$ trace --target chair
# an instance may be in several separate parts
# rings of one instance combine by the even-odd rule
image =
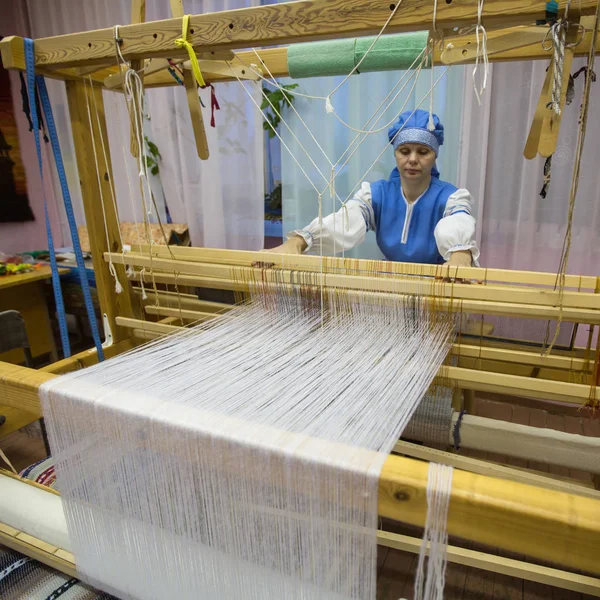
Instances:
[[[27,367],[33,368],[34,364],[24,319],[18,311],[14,310],[0,312],[0,354],[6,352],[17,349],[22,349],[25,356],[25,363]],[[43,417],[40,421],[44,443],[47,452],[50,456],[50,452],[44,420]],[[4,422],[6,418],[0,414],[0,427]]]

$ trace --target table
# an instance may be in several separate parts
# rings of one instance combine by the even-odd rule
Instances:
[[[11,310],[18,310],[24,318],[33,358],[49,353],[53,363],[58,359],[44,287],[52,277],[50,267],[45,266],[31,272],[13,275],[0,276],[0,311]],[[0,354],[0,361],[16,364],[22,364],[25,360],[23,350],[19,349]],[[68,269],[59,269],[60,274],[67,273]]]

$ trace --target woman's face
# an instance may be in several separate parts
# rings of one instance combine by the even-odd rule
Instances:
[[[404,180],[421,181],[429,178],[435,163],[436,157],[435,153],[430,147],[416,143],[407,143],[399,146],[395,152],[395,156],[399,173]]]

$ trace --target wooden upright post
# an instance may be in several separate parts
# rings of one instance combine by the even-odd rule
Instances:
[[[130,141],[130,147],[131,153],[134,157],[138,158],[143,149],[139,147],[138,131],[143,138],[143,117],[141,113],[138,97],[132,97],[129,108],[131,126]],[[144,23],[146,12],[146,0],[132,0],[131,9],[131,23],[134,24]],[[138,73],[143,84],[144,75],[142,68],[144,65],[144,59],[131,60],[131,68]],[[125,77],[122,72],[121,77]]]
[[[112,199],[112,172],[102,90],[97,87],[92,87],[82,82],[68,81],[66,87],[78,170],[100,306],[111,333],[113,342],[118,342],[131,336],[127,330],[116,326],[116,316],[133,317],[131,291],[123,265],[115,265],[116,273],[123,290],[119,295],[115,291],[115,281],[104,258],[105,251],[121,252],[118,215]],[[94,142],[98,161],[99,179],[94,160]],[[102,149],[101,139],[105,139],[106,161]],[[88,114],[88,102],[92,116],[91,129]],[[96,119],[96,108],[99,115]]]

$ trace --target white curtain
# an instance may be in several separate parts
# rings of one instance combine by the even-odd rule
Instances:
[[[552,161],[551,182],[546,198],[539,196],[543,183],[544,157],[526,161],[523,152],[545,76],[548,60],[493,64],[488,80],[488,87],[482,98],[481,107],[476,103],[472,81],[472,67],[466,68],[459,184],[469,189],[477,201],[477,217],[482,266],[556,273],[559,267],[566,230],[569,195],[578,131],[578,125],[583,86],[583,73],[575,81],[575,95],[571,104],[565,107],[556,150]],[[579,186],[573,220],[572,241],[568,272],[576,274],[597,275],[600,262],[600,247],[597,242],[600,231],[600,180],[598,176],[598,160],[600,133],[600,90],[595,83],[592,88],[586,138],[582,160]],[[495,335],[542,342],[547,335],[546,322],[539,320],[503,319],[487,316],[485,320],[495,325]],[[572,325],[565,324],[561,329],[558,345],[569,345],[574,338],[577,344],[584,345],[588,336],[584,328],[580,326],[575,339]],[[586,64],[584,59],[576,59],[572,69],[573,74]]]
[[[320,190],[326,188],[331,169],[318,146],[319,144],[334,164],[350,145],[356,134],[338,121],[334,115],[326,113],[324,101],[297,97],[294,105],[300,116],[287,109],[284,116],[290,128],[280,125],[282,139],[289,149],[282,148],[283,216],[283,233],[304,227],[318,215],[318,196],[310,181]],[[361,129],[399,80],[410,73],[395,71],[363,74],[351,78],[333,97],[333,104],[338,115],[353,128]],[[448,70],[436,85],[434,92],[434,110],[445,126],[445,143],[441,150],[438,165],[442,179],[452,182],[456,180],[458,169],[458,154],[454,149],[458,143],[460,134],[463,67],[455,67]],[[396,163],[385,130],[369,135],[352,157],[342,168],[336,169],[335,190],[342,200],[346,199],[361,182],[388,178]],[[412,110],[417,107],[429,110],[428,92],[431,87],[431,70],[422,70],[413,89],[412,80],[372,129],[379,129],[399,115],[402,110]],[[319,77],[294,81],[300,85],[296,91],[313,96],[325,96],[336,87],[343,77]],[[372,231],[368,233],[366,242],[345,255],[363,258],[383,258]],[[339,202],[333,206],[330,193],[323,195],[323,215],[339,208]],[[445,72],[445,68],[437,67],[433,71],[435,82]],[[307,155],[307,153],[326,176],[324,181]],[[301,120],[306,123],[316,141],[311,138]]]
[[[173,222],[188,224],[193,245],[239,249],[262,249],[264,230],[264,188],[262,119],[240,84],[234,83],[216,85],[217,97],[221,110],[215,113],[216,128],[210,127],[211,114],[210,89],[201,90],[210,154],[210,160],[202,161],[197,157],[185,93],[179,86],[147,91],[150,119],[145,128],[147,135],[157,146],[162,157],[159,166],[159,179],[152,182],[162,220],[166,218],[165,200]],[[33,37],[43,37],[126,24],[130,22],[130,0],[80,0],[75,11],[73,0],[26,0]],[[104,96],[112,161],[119,214],[122,221],[140,221],[142,217],[139,187],[138,167],[129,152],[129,119],[122,94],[104,91]],[[73,148],[65,89],[63,83],[47,81],[67,170],[67,175],[74,201],[77,221],[83,224],[84,218]],[[184,5],[186,13],[195,14],[260,5],[260,0],[185,0]],[[146,20],[164,19],[171,15],[167,0],[148,0]],[[260,85],[243,84],[256,99],[260,97]]]
[[[472,68],[467,68],[464,90],[464,117],[459,182],[471,191],[478,203],[478,233],[480,237],[482,266],[512,269],[557,272],[566,230],[569,193],[577,139],[579,114],[584,80],[583,73],[575,81],[575,97],[563,112],[557,148],[552,161],[552,180],[546,199],[539,196],[543,183],[544,158],[540,157],[530,161],[523,158],[523,152],[549,61],[531,61],[493,64],[481,108],[475,101],[471,76]],[[573,225],[572,245],[568,273],[597,275],[600,262],[600,247],[597,242],[600,229],[598,158],[600,134],[600,90],[597,83],[592,88],[586,138]],[[571,72],[577,72],[585,63],[585,59],[576,59]]]

